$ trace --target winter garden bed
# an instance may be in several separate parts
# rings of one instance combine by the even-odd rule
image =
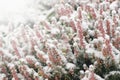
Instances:
[[[53,7],[46,15],[44,19],[40,20],[39,23],[36,24],[32,26],[25,25],[21,24],[19,27],[14,30],[9,30],[9,34],[3,35],[1,32],[0,39],[0,79],[3,80],[119,80],[120,72],[120,0],[94,0],[96,1],[88,0],[83,1],[79,0],[72,0],[67,3],[62,2]]]

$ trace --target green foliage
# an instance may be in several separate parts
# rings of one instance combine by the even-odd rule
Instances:
[[[110,72],[110,74],[108,74],[108,76],[104,79],[107,80],[120,80],[120,72],[116,71],[114,74],[114,72]]]
[[[118,69],[114,61],[112,60],[111,62],[107,62],[111,60],[104,61],[100,59],[99,58],[99,62],[95,70],[95,73],[99,75],[104,78],[106,74],[107,74],[111,71],[118,70]]]

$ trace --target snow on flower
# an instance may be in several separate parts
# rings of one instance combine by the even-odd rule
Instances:
[[[17,27],[19,28],[13,29],[13,25],[9,24],[9,29],[10,27],[9,34],[6,34],[0,33],[0,79],[21,80],[60,80],[71,79],[76,80],[76,78],[79,80],[105,80],[105,75],[109,75],[112,73],[108,73],[112,70],[119,70],[119,68],[115,65],[119,65],[120,61],[120,26],[119,21],[120,23],[119,14],[119,0],[115,0],[111,1],[107,0],[103,1],[99,0],[98,1],[88,0],[74,1],[70,0],[69,2],[62,2],[53,7],[51,12],[47,11],[42,13],[46,16],[46,18],[39,20],[36,24],[30,25],[26,25],[22,24]]]

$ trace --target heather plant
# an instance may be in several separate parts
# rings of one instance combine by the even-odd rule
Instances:
[[[11,32],[5,36],[1,34],[0,43],[0,74],[2,75],[0,78],[3,80],[39,80],[108,80],[112,79],[114,80],[119,78],[120,77],[116,75],[118,74],[119,76],[120,68],[119,70],[120,62],[120,50],[119,52],[120,43],[119,45],[120,40],[119,36],[120,36],[120,27],[118,15],[120,15],[120,13],[118,13],[119,6],[118,4],[120,1],[116,0],[116,1],[107,0],[103,1],[99,0],[95,1],[91,0],[85,1],[79,0],[74,1],[70,0],[70,1],[66,3],[63,1],[52,8],[52,12],[48,12],[48,16],[49,14],[53,14],[55,15],[50,15],[48,19],[47,18],[44,20],[38,21],[38,23],[33,26],[26,25],[22,25],[22,24],[16,29]],[[112,73],[112,75],[111,76],[111,71],[117,71],[117,73]],[[108,75],[107,77],[105,76]]]

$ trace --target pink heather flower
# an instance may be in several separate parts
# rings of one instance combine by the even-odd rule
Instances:
[[[15,55],[19,56],[17,57],[20,58],[21,57],[17,48],[17,45],[15,40],[12,40],[11,43],[12,46],[15,51]]]
[[[8,65],[13,77],[15,80],[19,80],[17,74],[14,64],[10,64]]]
[[[39,74],[42,76],[44,75],[44,72],[42,67],[40,67],[38,73]]]
[[[62,64],[61,56],[60,56],[55,48],[53,48],[52,52],[53,52],[55,63],[60,64]]]
[[[38,30],[36,30],[36,34],[38,38],[42,39],[42,36]]]
[[[106,58],[108,54],[108,51],[106,47],[105,46],[102,50],[102,53]]]
[[[16,72],[15,69],[12,69],[12,73],[13,77],[15,80],[19,80]]]
[[[28,71],[27,72],[28,67],[26,65],[22,65],[21,68],[22,72],[21,70],[21,74],[28,80],[33,80],[29,77],[30,75]]]
[[[71,19],[70,21],[70,25],[75,32],[76,32],[76,26],[75,21]]]
[[[7,70],[6,70],[5,66],[1,66],[3,67],[0,67],[1,68],[1,72],[7,74]]]
[[[98,23],[98,28],[101,33],[103,38],[105,38],[105,30],[104,32],[103,24],[102,20],[99,20]]]
[[[68,34],[63,33],[61,37],[64,41],[64,42],[68,42],[69,40],[68,36],[66,35]]]
[[[61,64],[61,58],[55,49],[52,49],[51,51],[50,49],[48,55],[51,62],[55,64]]]
[[[118,22],[115,15],[114,17],[113,15],[113,21],[116,27],[117,25],[118,27]]]
[[[72,7],[68,4],[65,4],[65,5],[66,12],[65,10],[66,14],[67,15],[70,17],[70,15],[73,11]]]
[[[94,74],[94,72],[91,72],[91,74],[89,80],[96,80]]]
[[[104,0],[107,2],[109,2],[109,0]]]
[[[113,45],[118,49],[120,49],[120,44],[119,46],[120,41],[120,37],[118,37],[114,40]]]
[[[33,80],[29,77],[29,73],[25,70],[23,74],[24,74],[25,78],[28,80]]]
[[[31,38],[30,37],[31,47],[31,51],[34,52],[34,46],[38,44],[37,43],[35,39]]]
[[[89,13],[91,9],[91,8],[88,4],[86,7],[87,10],[85,10]]]
[[[103,6],[101,4],[99,12],[101,16],[103,13]]]
[[[53,57],[55,55],[53,55],[51,50],[48,50],[48,52],[49,60],[54,63],[55,63],[55,61]]]
[[[88,12],[88,10],[89,6],[87,5],[85,5],[85,11]]]
[[[80,39],[80,44],[82,48],[85,48],[85,45],[83,41],[83,30],[81,24],[81,23],[78,19],[77,23],[78,35]]]
[[[96,16],[95,9],[93,8],[91,8],[90,13],[93,19],[96,19],[97,15]]]
[[[34,61],[32,59],[28,58],[25,60],[31,65],[35,64],[34,63]]]
[[[36,75],[35,80],[39,80],[39,79]]]
[[[60,18],[62,16],[66,16],[70,17],[70,15],[73,11],[72,6],[68,4],[62,3],[57,7],[57,10],[56,11]]]
[[[59,16],[61,16],[65,15],[65,6],[63,2],[61,5],[59,5],[58,9],[57,7],[57,12]]]
[[[37,61],[35,57],[33,56],[26,56],[26,60],[30,65],[34,65]]]
[[[45,21],[42,22],[46,29],[49,30],[51,29],[50,26],[49,22]]]
[[[27,69],[26,65],[22,65],[18,68],[21,70],[18,71],[21,71],[24,76],[24,71],[28,70]]]
[[[19,26],[22,27],[21,32],[22,37],[26,43],[27,41],[28,43],[28,40],[26,36],[27,33],[26,32],[25,28],[21,26],[23,26],[24,25]]]
[[[0,55],[3,56],[4,54],[2,50],[0,50]]]
[[[110,34],[110,28],[111,30],[110,26],[110,22],[107,18],[106,23],[106,29],[107,27],[106,31],[109,36]]]
[[[106,48],[108,52],[108,56],[109,54],[112,58],[113,60],[114,58],[114,57],[112,53],[112,48],[110,44],[110,40],[108,38],[107,40],[106,38],[105,43],[107,47],[108,48]]]
[[[35,31],[36,34],[39,39],[42,39],[43,38],[39,30],[39,28],[36,24],[34,27]]]
[[[43,56],[42,54],[38,53],[35,55],[41,60],[39,61],[46,62],[46,60]]]
[[[78,7],[77,9],[78,15],[78,19],[80,19],[81,21],[82,17],[82,11],[81,7]]]
[[[1,80],[9,80],[7,79],[9,78],[5,77]]]
[[[112,28],[112,37],[116,36],[115,35],[115,25],[113,23]]]

